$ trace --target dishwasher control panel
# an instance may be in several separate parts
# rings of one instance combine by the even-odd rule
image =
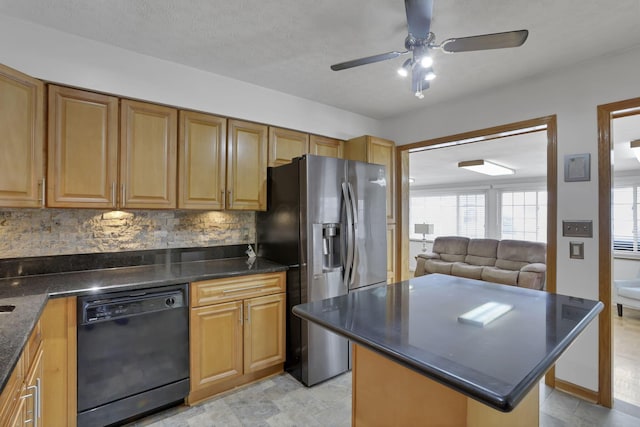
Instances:
[[[151,290],[147,292],[132,293],[124,295],[112,294],[107,294],[100,296],[87,297],[83,298],[81,312],[81,322],[85,324],[134,316],[142,314],[185,307],[186,303],[185,292],[179,288],[167,291],[161,291]]]

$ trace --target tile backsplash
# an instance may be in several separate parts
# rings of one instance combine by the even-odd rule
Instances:
[[[113,252],[125,250],[137,250],[231,245],[255,242],[255,212],[162,210],[107,211],[88,209],[0,209],[0,258],[6,258],[104,252]]]

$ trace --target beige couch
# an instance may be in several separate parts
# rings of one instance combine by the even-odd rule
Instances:
[[[546,243],[515,240],[476,239],[457,236],[442,236],[435,239],[431,253],[420,254],[416,256],[417,264],[415,277],[432,273],[446,274],[504,284],[512,285],[540,290],[544,288],[546,271]]]

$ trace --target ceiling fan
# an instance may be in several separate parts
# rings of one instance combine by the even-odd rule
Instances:
[[[430,30],[433,6],[433,0],[405,0],[408,34],[405,40],[405,51],[393,51],[339,63],[331,66],[332,70],[337,71],[391,59],[412,52],[412,57],[406,60],[398,71],[401,76],[406,76],[411,72],[412,80],[412,90],[419,99],[425,98],[422,91],[429,88],[429,81],[433,80],[436,76],[432,66],[433,61],[428,51],[434,49],[439,49],[447,53],[454,53],[514,47],[519,47],[525,42],[528,36],[528,30],[512,31],[448,39],[437,45],[435,36]]]

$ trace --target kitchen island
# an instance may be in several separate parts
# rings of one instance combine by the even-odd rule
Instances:
[[[353,341],[353,426],[365,425],[538,426],[538,382],[559,357],[604,307],[601,302],[445,275],[431,274],[391,285],[373,288],[343,296],[296,306],[293,310],[295,314],[348,338]],[[461,321],[458,317],[488,303],[496,303],[507,311],[489,323],[481,314]]]

